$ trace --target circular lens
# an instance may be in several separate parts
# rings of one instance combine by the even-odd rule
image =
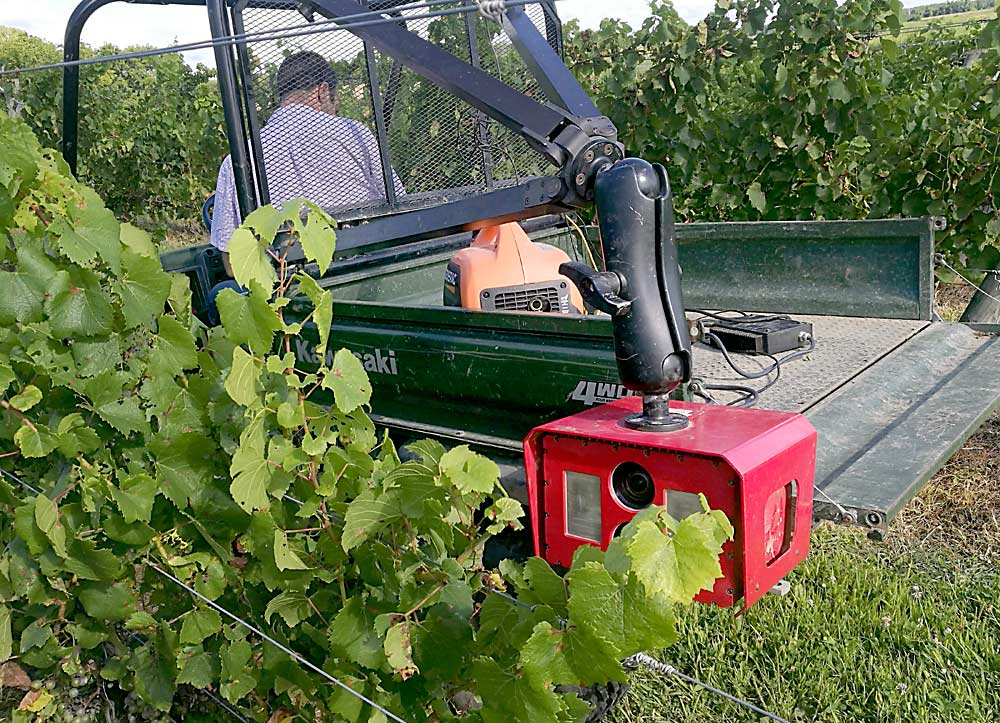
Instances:
[[[619,501],[626,506],[636,510],[645,508],[652,504],[655,493],[655,487],[651,475],[640,465],[629,461],[618,466],[612,474],[612,488]]]

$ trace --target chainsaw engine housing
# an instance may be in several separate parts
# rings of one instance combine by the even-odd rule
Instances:
[[[725,543],[720,559],[722,574],[711,590],[703,590],[695,600],[730,608],[742,599],[745,610],[783,578],[808,553],[817,433],[801,414],[679,402],[671,404],[671,411],[688,416],[689,425],[682,430],[658,434],[628,429],[621,420],[642,408],[640,397],[629,397],[534,428],[524,444],[535,553],[553,564],[569,568],[575,549],[586,544],[605,548],[639,510],[654,504],[663,506],[676,520],[702,510],[698,494],[704,494],[709,506],[726,514],[734,528],[734,539]]]

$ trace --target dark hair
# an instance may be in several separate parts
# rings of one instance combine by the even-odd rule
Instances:
[[[276,91],[279,102],[283,101],[288,94],[297,90],[306,90],[314,88],[325,82],[329,84],[332,93],[337,84],[337,77],[335,72],[328,62],[318,53],[310,51],[302,51],[286,57],[282,62],[277,72],[276,79]]]

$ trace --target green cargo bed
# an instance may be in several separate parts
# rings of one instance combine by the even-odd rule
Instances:
[[[993,331],[933,320],[933,222],[927,218],[881,221],[816,222],[685,225],[678,230],[685,297],[688,307],[788,313],[813,324],[818,347],[805,359],[783,366],[780,381],[761,396],[759,406],[805,413],[819,431],[816,518],[866,526],[874,536],[882,535],[889,521],[1000,403],[1000,338]],[[367,365],[374,386],[373,411],[377,420],[401,436],[434,436],[448,441],[472,443],[501,461],[511,493],[521,495],[520,441],[534,425],[626,394],[618,383],[608,318],[472,311],[442,307],[443,272],[451,255],[470,241],[467,234],[339,260],[320,282],[334,291],[333,345],[349,347]],[[535,232],[532,237],[558,246],[584,262],[594,254],[592,231],[584,238],[562,227]],[[694,375],[713,382],[739,381],[713,349],[695,348]],[[196,276],[197,250],[166,255],[165,264]],[[295,344],[300,361],[315,362],[315,342],[307,336]],[[739,358],[747,369],[762,362],[752,357]]]

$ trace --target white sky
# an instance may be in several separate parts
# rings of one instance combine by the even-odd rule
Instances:
[[[95,12],[85,27],[83,41],[91,45],[110,43],[120,46],[145,44],[157,46],[208,39],[210,35],[205,8],[180,7],[138,6],[117,2]],[[55,43],[61,43],[67,20],[79,0],[0,0],[0,25],[16,27]],[[638,26],[648,14],[648,0],[563,0],[556,5],[563,19],[578,18],[584,27],[596,27],[604,17],[616,17]],[[680,15],[692,23],[701,19],[714,4],[714,0],[673,0]],[[213,64],[210,50],[187,54],[188,61]],[[929,0],[904,0],[904,6],[923,4]]]

